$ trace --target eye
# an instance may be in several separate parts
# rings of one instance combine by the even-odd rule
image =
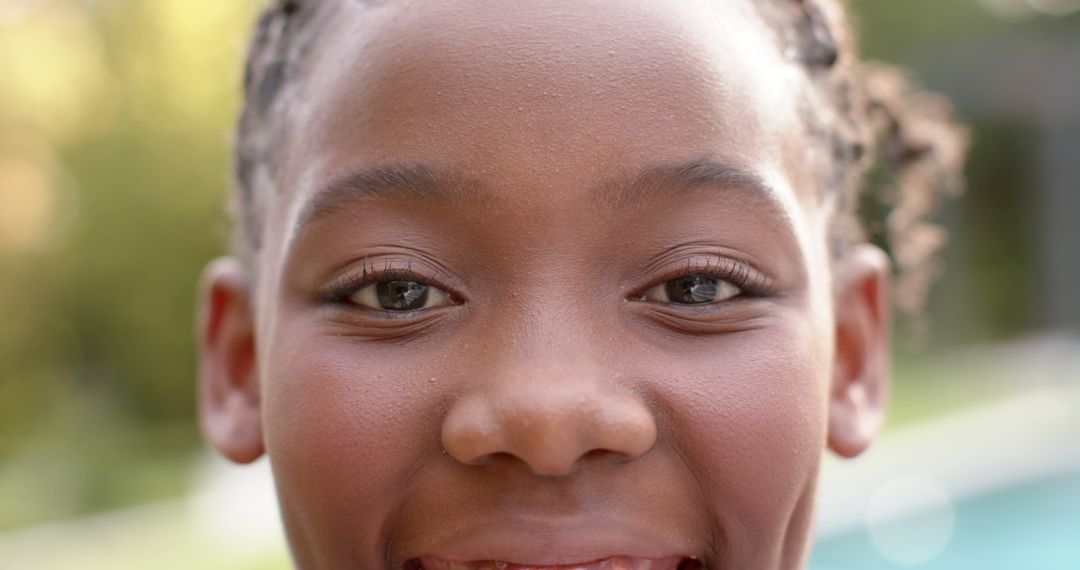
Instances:
[[[665,303],[687,305],[716,304],[725,301],[740,295],[742,291],[735,285],[725,280],[701,274],[691,274],[672,279],[651,288],[644,295],[645,300]]]
[[[446,306],[451,304],[450,295],[445,291],[419,281],[402,279],[395,279],[376,282],[364,286],[347,296],[347,300],[358,305],[375,310],[398,312],[405,312]]]

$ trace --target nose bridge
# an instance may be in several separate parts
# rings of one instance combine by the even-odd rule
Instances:
[[[509,357],[494,368],[492,376],[483,388],[484,396],[495,413],[511,419],[515,416],[523,416],[535,421],[564,425],[571,423],[587,423],[603,406],[605,402],[614,398],[614,387],[610,381],[605,379],[602,367],[592,362],[570,356],[549,353],[541,356]]]
[[[482,366],[472,390],[454,405],[444,420],[443,443],[447,451],[459,461],[471,465],[483,464],[499,455],[512,457],[524,463],[535,473],[543,475],[566,475],[585,455],[601,453],[625,459],[638,457],[652,447],[656,434],[655,422],[644,403],[631,392],[615,382],[614,374],[596,361],[586,358],[579,352],[569,354],[549,347],[546,351],[513,350]]]

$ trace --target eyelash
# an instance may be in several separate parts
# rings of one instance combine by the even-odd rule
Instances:
[[[677,268],[670,270],[662,277],[644,289],[634,298],[641,299],[647,291],[656,286],[678,278],[694,275],[699,275],[725,281],[737,287],[741,292],[740,297],[762,298],[770,296],[774,291],[775,285],[772,279],[746,262],[728,257],[710,257],[705,258],[705,264],[696,263],[693,258],[679,263]]]
[[[741,292],[740,296],[755,298],[769,297],[773,292],[774,286],[773,280],[744,261],[726,257],[705,258],[704,266],[689,258],[677,268],[670,271],[634,296],[634,300],[643,300],[645,293],[655,286],[686,276],[699,275],[725,281],[737,287]],[[411,261],[403,268],[392,267],[393,260],[384,261],[382,268],[377,268],[375,260],[364,261],[361,271],[345,273],[331,281],[319,296],[320,302],[353,306],[349,298],[365,287],[379,282],[393,280],[406,280],[422,282],[446,291],[452,298],[456,297],[450,290],[429,277],[419,274],[411,269]]]
[[[376,267],[376,260],[366,260],[359,273],[353,271],[345,273],[333,279],[323,290],[319,295],[319,300],[324,303],[338,304],[352,306],[356,305],[348,299],[365,287],[384,281],[399,280],[417,281],[444,290],[452,298],[457,298],[450,290],[428,276],[422,275],[411,269],[413,263],[407,262],[404,268],[392,267],[393,260],[384,261],[381,268]]]

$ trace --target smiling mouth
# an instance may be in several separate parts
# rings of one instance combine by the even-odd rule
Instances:
[[[611,556],[600,559],[578,563],[551,565],[553,564],[534,564],[510,562],[496,560],[460,561],[451,561],[433,557],[426,557],[407,561],[403,570],[702,570],[702,565],[698,560],[682,557],[673,557],[658,559],[622,556]]]

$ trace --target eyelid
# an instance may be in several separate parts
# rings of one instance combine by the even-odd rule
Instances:
[[[728,282],[737,287],[743,294],[739,296],[756,297],[768,297],[775,292],[775,281],[765,273],[747,261],[729,256],[710,254],[690,255],[679,261],[668,264],[659,277],[654,278],[649,285],[641,289],[633,296],[633,300],[644,300],[644,295],[653,288],[674,279],[691,275],[703,275]]]
[[[373,257],[362,259],[335,273],[318,291],[318,300],[325,303],[350,303],[347,298],[367,286],[391,279],[416,281],[443,291],[454,304],[460,304],[462,299],[455,289],[445,285],[445,281],[434,271],[426,270],[427,264],[414,261],[406,258],[394,257],[377,258]]]

